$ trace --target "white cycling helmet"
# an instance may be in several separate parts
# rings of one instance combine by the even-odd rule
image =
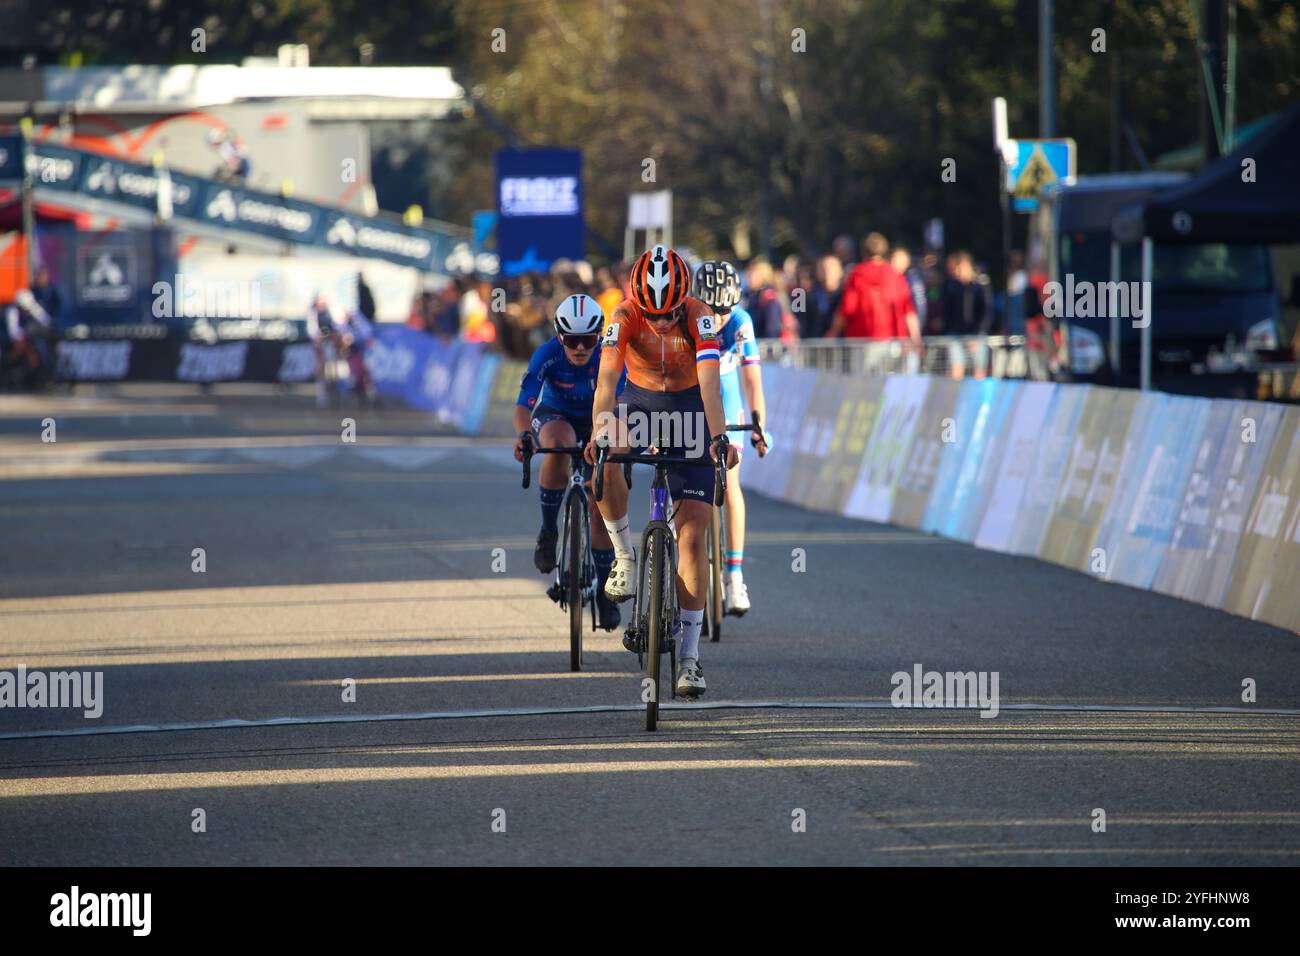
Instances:
[[[730,262],[723,260],[711,260],[702,262],[695,273],[694,280],[695,295],[717,312],[727,312],[739,303],[741,296],[741,285],[739,273]]]
[[[604,320],[603,310],[594,298],[584,294],[574,294],[565,298],[556,309],[554,323],[558,335],[582,335],[597,334],[601,332]]]

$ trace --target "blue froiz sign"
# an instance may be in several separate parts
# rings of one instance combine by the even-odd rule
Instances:
[[[582,259],[585,248],[580,150],[537,149],[533,150],[499,150],[496,155],[497,237],[501,272],[507,276],[544,268],[557,258]]]

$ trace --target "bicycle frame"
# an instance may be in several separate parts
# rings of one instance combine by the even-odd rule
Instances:
[[[566,593],[563,584],[563,571],[567,567],[568,551],[568,514],[570,499],[575,495],[579,496],[583,518],[585,525],[582,533],[584,548],[582,581],[580,585],[582,603],[591,603],[596,579],[594,558],[591,552],[590,521],[591,508],[587,496],[584,477],[583,445],[553,448],[533,446],[525,453],[523,463],[523,487],[528,488],[531,482],[531,457],[536,454],[567,454],[570,458],[570,475],[560,507],[559,546],[553,587],[558,593],[558,602],[562,609],[567,609]],[[594,606],[592,612],[593,629],[598,625]]]
[[[583,525],[581,535],[583,544],[582,571],[580,585],[580,604],[590,604],[596,579],[595,566],[591,543],[590,528],[590,508],[583,479],[581,452],[572,453],[571,474],[560,506],[559,547],[555,572],[555,585],[559,592],[561,609],[567,609],[567,592],[564,587],[563,574],[568,565],[568,529],[570,499],[576,495],[580,502],[580,508]],[[596,615],[592,607],[592,627],[596,627]],[[543,453],[549,450],[540,449]]]
[[[636,570],[638,586],[634,597],[633,616],[627,632],[635,638],[639,663],[649,669],[648,679],[661,681],[659,654],[669,653],[670,671],[668,682],[671,696],[675,697],[676,643],[674,634],[680,622],[680,609],[677,592],[677,541],[669,520],[671,496],[668,486],[668,468],[672,465],[695,465],[699,460],[662,454],[650,455],[609,454],[608,448],[602,447],[598,455],[594,480],[595,499],[599,503],[603,497],[605,464],[651,464],[655,466],[655,475],[651,485],[651,506],[650,519],[643,532]],[[653,596],[645,585],[648,577],[653,580],[652,563],[647,560],[651,540],[657,536],[667,543],[660,578],[663,593]],[[714,506],[722,505],[725,494],[725,457],[718,448],[714,463]],[[657,727],[659,690],[656,686],[646,702],[647,731]],[[650,619],[658,598],[661,616],[657,622]],[[647,663],[646,653],[653,655]],[[659,646],[655,649],[656,634]]]
[[[671,546],[668,552],[665,579],[667,590],[666,597],[670,600],[673,611],[673,628],[680,618],[675,586],[677,563],[676,536],[669,520],[671,501],[667,480],[667,463],[655,462],[655,475],[651,485],[651,504],[649,521],[643,530],[638,558],[638,589],[633,601],[632,626],[640,629],[644,612],[642,602],[649,599],[640,585],[644,573],[642,569],[650,535],[656,529],[663,529]],[[675,662],[675,641],[669,636],[665,648]]]

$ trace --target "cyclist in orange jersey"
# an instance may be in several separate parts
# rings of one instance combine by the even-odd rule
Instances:
[[[632,267],[629,298],[615,308],[605,331],[593,410],[596,441],[587,445],[586,458],[594,466],[599,442],[617,454],[650,446],[699,461],[699,465],[673,466],[670,479],[678,546],[677,591],[681,617],[677,694],[697,697],[707,689],[699,662],[699,639],[706,599],[708,568],[705,544],[712,503],[713,471],[710,461],[723,447],[728,469],[739,461],[734,447],[727,443],[719,377],[720,351],[712,309],[689,295],[692,274],[680,254],[659,244],[642,255]],[[615,547],[615,562],[605,586],[606,597],[622,603],[636,594],[636,565],[627,512],[628,489],[619,465],[606,465],[600,511]],[[621,397],[615,393],[625,367],[629,378]]]

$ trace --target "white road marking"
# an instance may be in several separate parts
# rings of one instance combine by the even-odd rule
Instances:
[[[642,704],[604,704],[587,706],[498,708],[367,715],[314,715],[295,717],[239,719],[22,731],[0,734],[0,740],[14,740],[207,730],[453,719],[569,715],[642,711]],[[1255,716],[1300,717],[1300,709],[1221,706],[1210,707],[1080,704],[1003,703],[1000,711],[1072,713],[1130,713],[1150,715],[1197,714],[1237,714]],[[888,701],[716,701],[704,703],[661,703],[660,711],[755,710],[783,709],[842,710],[922,710],[926,712],[979,711],[979,707],[957,708],[898,708]]]

